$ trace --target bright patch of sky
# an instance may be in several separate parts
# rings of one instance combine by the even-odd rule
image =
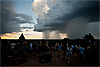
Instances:
[[[34,0],[15,0],[15,9],[17,13],[19,13],[29,15],[33,17],[33,22],[36,23],[37,21],[36,22],[37,15],[34,14],[31,9],[31,5],[33,1]]]

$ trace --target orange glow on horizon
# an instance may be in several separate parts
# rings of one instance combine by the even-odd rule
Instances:
[[[44,39],[42,33],[40,32],[23,32],[24,37],[26,38],[24,39]],[[11,33],[6,33],[2,35],[1,34],[1,39],[19,39],[20,35],[22,34],[22,32],[13,32]],[[67,39],[67,35],[65,34],[63,34],[59,33],[59,37],[61,37],[58,39],[62,39],[66,37]],[[53,32],[49,39],[57,39],[59,38],[55,38]]]
[[[13,32],[11,33],[6,33],[2,35],[1,34],[1,39],[19,39],[19,38],[22,33],[22,32],[17,32],[19,33]],[[26,39],[42,39],[42,36],[41,35],[36,32],[33,34],[32,32],[31,34],[29,33],[23,32],[25,38]],[[35,34],[37,33],[37,35]]]

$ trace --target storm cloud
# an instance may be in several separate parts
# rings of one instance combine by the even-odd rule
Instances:
[[[28,15],[22,14],[17,13],[14,5],[15,3],[15,1],[11,0],[2,0],[1,2],[0,0],[1,7],[0,12],[1,10],[1,24],[0,22],[1,26],[0,24],[1,28],[0,26],[1,32],[0,33],[2,34],[14,32],[21,32],[20,24],[27,23],[32,23],[32,17]]]
[[[99,22],[100,24],[99,19],[99,1],[97,0],[34,0],[34,3],[33,1],[31,8],[32,6],[32,10],[37,16],[38,14],[37,23],[34,27],[34,31],[41,31],[45,33],[43,34],[50,34],[51,31],[58,31],[57,34],[62,33],[67,35],[69,39],[70,38],[79,38],[85,35],[85,34],[90,32],[91,33],[96,37],[94,38],[100,38],[99,35]],[[44,36],[44,38],[49,38],[49,35],[45,35],[47,36]],[[48,31],[50,32],[47,32]]]
[[[19,28],[28,29],[32,29],[34,27],[21,27]]]

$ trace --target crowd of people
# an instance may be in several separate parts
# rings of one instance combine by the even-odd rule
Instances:
[[[76,60],[79,58],[80,61],[83,61],[83,64],[90,66],[93,65],[99,65],[99,59],[98,61],[99,57],[99,43],[98,45],[97,41],[93,42],[90,41],[92,40],[88,40],[88,41],[87,45],[83,46],[85,45],[75,43],[74,45],[73,43],[73,45],[66,42],[64,42],[62,48],[63,48],[64,58],[68,57],[67,58],[68,63],[74,62],[73,59],[77,59]],[[73,58],[73,57],[76,53],[77,57],[75,57]]]
[[[6,43],[2,43],[1,48],[2,46],[2,55],[9,55],[7,54],[11,55],[15,55],[13,54],[16,53],[17,50],[18,52],[17,54],[21,56],[22,54],[24,58],[23,58],[25,62],[27,58],[28,57],[34,57],[34,59],[38,57],[42,63],[43,62],[45,61],[48,62],[53,62],[55,59],[52,53],[52,51],[53,51],[57,52],[56,51],[60,52],[63,51],[62,56],[64,57],[61,59],[65,60],[66,63],[71,64],[69,63],[74,63],[74,58],[75,60],[80,59],[78,60],[83,61],[83,64],[86,65],[90,66],[93,65],[98,65],[99,63],[99,59],[98,61],[99,55],[99,46],[98,48],[99,44],[98,45],[97,41],[93,41],[93,42],[90,40],[88,40],[86,44],[85,43],[85,47],[83,44],[79,43],[76,42],[72,44],[70,43],[65,39],[62,39],[64,40],[60,42],[56,42],[56,43],[52,45],[48,43],[50,42],[48,41],[43,40],[38,43],[34,41],[35,42],[30,41],[32,42],[25,42],[27,41],[20,42],[18,41],[15,43],[7,41],[9,42],[5,44]]]

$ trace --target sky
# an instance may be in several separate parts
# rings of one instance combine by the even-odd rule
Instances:
[[[85,34],[90,33],[92,33],[95,38],[98,39],[100,38],[99,33],[100,32],[99,27],[100,26],[99,23],[100,23],[99,18],[99,1],[97,0],[2,0],[1,3],[1,30],[1,38],[4,39],[18,39],[21,34],[22,33],[23,33],[26,39],[60,39],[65,37],[73,39],[76,38],[82,38]]]
[[[1,17],[2,21],[3,21],[4,18],[5,22],[2,22],[1,22],[2,27],[1,28],[1,38],[4,39],[18,39],[21,34],[23,33],[25,37],[25,38],[30,39],[38,39],[42,38],[42,33],[41,32],[33,31],[34,27],[34,25],[37,21],[36,22],[37,15],[34,15],[34,14],[31,9],[31,5],[33,1],[34,0],[20,0],[22,1],[18,0],[5,0],[1,1],[1,8],[2,6],[1,10],[1,14],[2,12]],[[12,14],[7,14],[3,12],[6,11],[6,9],[8,13],[12,13],[13,15],[17,15],[15,16],[10,15]],[[6,15],[12,17],[14,18],[11,18],[3,16],[4,15]],[[23,22],[23,19],[27,19],[25,20]],[[17,22],[13,22],[14,21],[12,20],[16,21]],[[6,17],[7,20],[5,20]],[[11,22],[12,22],[11,24],[10,22]],[[10,10],[12,11],[9,11]],[[15,23],[13,24],[12,23],[13,23]]]

